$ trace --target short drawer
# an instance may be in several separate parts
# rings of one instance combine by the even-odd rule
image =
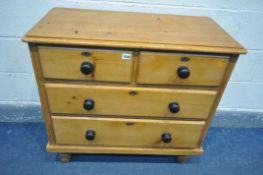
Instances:
[[[45,85],[50,109],[52,113],[83,114],[113,115],[147,117],[168,117],[191,118],[207,118],[215,98],[217,92],[212,90],[201,90],[179,89],[166,89],[150,88],[134,87],[112,86],[96,86],[65,84],[49,83]]]
[[[193,148],[197,147],[200,139],[205,122],[203,121],[176,121],[154,120],[130,119],[102,118],[97,118],[73,117],[53,116],[52,120],[56,141],[57,144],[66,145],[76,145],[99,146],[116,146],[139,147],[159,147],[182,148]]]
[[[55,47],[39,47],[39,53],[44,77],[51,79],[65,79],[80,80],[101,81],[124,82],[128,82],[131,80],[132,70],[132,65],[133,55],[131,51],[106,50],[92,49],[87,49]]]
[[[225,56],[212,56],[192,55],[188,55],[168,53],[142,52],[141,52],[139,61],[139,65],[137,77],[137,83],[142,84],[162,84],[193,85],[217,86],[221,83],[229,58]]]

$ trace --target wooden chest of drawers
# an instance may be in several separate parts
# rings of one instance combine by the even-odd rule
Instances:
[[[70,153],[106,153],[129,154],[176,155],[178,156],[197,155],[203,153],[202,144],[222,94],[236,62],[239,54],[243,54],[247,51],[234,40],[210,18],[121,12],[98,11],[57,8],[50,11],[41,21],[24,36],[23,41],[28,42],[31,54],[47,129],[49,142],[47,146],[47,151],[61,153],[61,160],[68,161]]]

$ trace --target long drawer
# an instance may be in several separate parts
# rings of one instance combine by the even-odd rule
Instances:
[[[154,120],[130,119],[102,118],[71,117],[56,116],[52,116],[52,120],[56,141],[57,144],[66,145],[76,145],[99,146],[117,146],[140,147],[155,147],[178,148],[194,148],[198,146],[200,138],[205,122],[203,121],[176,121]]]
[[[42,65],[43,75],[45,78],[54,79],[80,80],[89,81],[99,81],[122,82],[129,82],[131,78],[132,74],[132,66],[133,54],[131,51],[119,50],[104,50],[100,49],[78,48],[56,47],[50,47],[40,46],[39,49],[40,60]]]
[[[146,116],[155,117],[168,117],[191,118],[207,118],[217,93],[216,91],[210,90],[173,89],[146,88],[138,87],[102,86],[95,85],[91,86],[85,85],[63,84],[49,83],[45,85],[50,109],[52,113],[81,114],[114,115],[148,117]]]
[[[148,52],[141,52],[139,61],[138,65],[138,69],[137,82],[140,84],[164,84],[191,85],[214,86],[218,86],[221,82],[227,65],[230,57],[224,56],[215,56],[192,54],[193,55],[185,54],[168,53]]]

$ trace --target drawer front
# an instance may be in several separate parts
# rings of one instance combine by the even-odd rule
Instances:
[[[59,84],[52,84],[50,83],[45,85],[50,108],[52,113],[84,114],[115,115],[132,116],[170,117],[193,118],[207,118],[216,95],[216,91],[200,90],[166,89],[129,87],[107,86],[93,86],[81,85]]]
[[[57,144],[68,145],[76,145],[99,146],[117,146],[140,147],[160,147],[183,148],[191,148],[198,147],[198,142],[205,123],[204,121],[177,121],[153,120],[131,119],[96,118],[74,117],[53,116],[52,121],[54,129],[56,141]]]
[[[59,79],[86,80],[101,81],[123,82],[127,82],[131,81],[133,56],[132,52],[128,51],[103,50],[83,49],[71,48],[49,47],[39,47],[39,52],[44,78]]]
[[[167,84],[190,85],[198,85],[215,86],[219,85],[223,77],[226,67],[228,63],[228,57],[219,57],[191,55],[182,55],[165,53],[141,52],[139,63],[139,67],[137,77],[137,83],[142,84]]]

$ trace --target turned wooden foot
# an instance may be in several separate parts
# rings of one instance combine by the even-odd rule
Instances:
[[[60,161],[64,163],[66,163],[70,161],[72,156],[71,154],[65,153],[60,153],[59,156]]]
[[[180,163],[187,163],[189,159],[189,157],[185,155],[179,155],[181,156],[177,156],[177,162]]]

